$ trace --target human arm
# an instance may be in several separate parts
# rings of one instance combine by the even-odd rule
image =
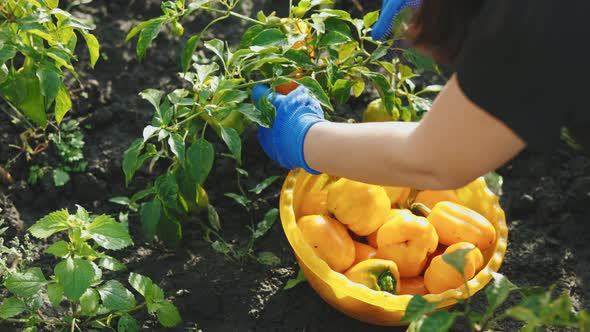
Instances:
[[[482,175],[499,167],[512,158],[525,147],[525,142],[503,123],[473,103],[464,95],[459,86],[456,75],[453,76],[436,98],[431,109],[419,123],[388,122],[382,123],[347,124],[342,123],[320,122],[312,126],[307,133],[304,143],[304,158],[311,168],[333,175],[370,183],[385,185],[407,186],[426,189],[453,189],[461,186]]]

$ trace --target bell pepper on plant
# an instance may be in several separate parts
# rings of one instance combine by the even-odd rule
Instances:
[[[402,277],[414,277],[420,275],[426,263],[428,254],[436,250],[438,243],[438,236],[434,227],[430,224],[426,218],[419,216],[413,214],[407,210],[402,210],[393,214],[393,217],[377,230],[377,247],[378,253],[377,257],[395,261]]]
[[[457,288],[464,284],[466,280],[470,280],[483,266],[483,256],[480,250],[472,244],[467,242],[460,242],[452,245],[447,248],[443,254],[434,258],[424,274],[424,279],[425,285],[429,292],[434,294],[438,294],[450,289]],[[461,249],[471,249],[465,256],[466,263],[463,272],[463,277],[454,267],[443,260],[443,255],[448,254]]]
[[[374,258],[376,258],[377,252],[377,250],[373,247],[369,245],[356,241],[354,241],[355,251],[355,260],[354,264],[356,264],[362,261]]]
[[[398,121],[400,118],[400,111],[395,106],[391,113],[388,112],[381,98],[378,98],[369,103],[362,116],[362,122],[379,122]]]
[[[328,211],[333,214],[337,219],[348,227],[352,231],[358,235],[363,236],[371,234],[381,226],[389,217],[391,203],[383,187],[350,180],[342,178],[331,184],[328,190],[328,194],[327,201]]]
[[[388,292],[392,294],[398,294],[401,288],[400,281],[400,275],[396,263],[392,261],[380,259],[370,259],[361,262],[355,265],[345,272],[344,275],[351,281],[364,285],[373,290]]]
[[[418,277],[405,278],[401,278],[400,282],[401,284],[401,288],[399,292],[400,295],[404,294],[409,295],[425,295],[429,293],[425,286],[423,276],[416,276]]]
[[[329,265],[331,269],[337,272],[342,272],[349,268],[353,263],[355,259],[355,246],[345,226],[329,216],[312,215],[302,217],[296,222],[306,243],[310,245],[316,254]]]
[[[292,18],[290,19],[283,19],[281,20],[283,24],[281,28],[285,34],[298,34],[305,35],[305,39],[295,42],[292,47],[293,50],[299,50],[303,49],[307,51],[310,59],[314,59],[315,55],[315,50],[313,44],[313,38],[311,30],[308,24],[303,20],[296,18]],[[291,81],[291,82],[280,84],[275,87],[275,90],[282,95],[286,95],[297,88],[299,84]],[[302,78],[303,71],[300,69],[296,69],[289,74],[292,75],[296,75],[295,80]]]
[[[428,221],[435,227],[439,237],[440,243],[444,245],[450,245],[460,242],[470,242],[477,246],[480,250],[484,251],[494,245],[496,238],[496,231],[494,227],[485,217],[473,210],[461,205],[451,202],[443,201],[436,204],[427,217]]]

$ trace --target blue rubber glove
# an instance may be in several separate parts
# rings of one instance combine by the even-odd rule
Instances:
[[[395,16],[396,18],[397,14],[407,7],[411,6],[416,9],[420,4],[422,0],[383,0],[382,7],[380,13],[379,19],[373,26],[371,34],[372,39],[379,41],[385,39],[391,32],[393,27]]]
[[[284,167],[289,169],[302,168],[313,175],[321,173],[310,168],[305,161],[303,150],[305,137],[311,126],[319,122],[325,121],[324,113],[318,101],[307,93],[306,89],[302,86],[300,86],[286,96],[277,93],[273,93],[269,87],[264,85],[258,85],[253,88],[252,95],[255,105],[257,105],[262,96],[266,95],[268,100],[275,106],[277,110],[275,120],[271,128],[258,127],[258,136],[259,142],[263,149],[270,158]]]

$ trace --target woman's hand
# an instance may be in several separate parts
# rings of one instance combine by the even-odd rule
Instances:
[[[258,136],[259,142],[263,149],[270,158],[284,167],[289,169],[302,168],[313,174],[318,174],[319,172],[310,168],[305,161],[303,151],[303,144],[308,130],[315,124],[326,121],[324,115],[323,111],[318,101],[308,94],[304,87],[300,86],[296,89],[287,95],[283,95],[272,93],[268,86],[262,85],[258,85],[253,88],[252,96],[256,105],[265,94],[268,100],[277,108],[276,116],[273,124],[271,128],[258,127]]]

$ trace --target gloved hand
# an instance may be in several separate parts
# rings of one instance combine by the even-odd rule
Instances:
[[[379,17],[378,21],[374,24],[372,29],[371,36],[374,40],[383,40],[389,35],[393,28],[394,20],[398,13],[402,11],[405,8],[409,6],[416,8],[421,4],[421,0],[383,0],[382,6]]]
[[[275,120],[271,128],[258,127],[258,139],[263,149],[270,158],[284,167],[290,169],[303,168],[308,172],[312,174],[319,174],[319,172],[310,168],[304,159],[303,149],[305,137],[311,126],[319,122],[326,121],[324,115],[323,111],[318,101],[308,94],[304,87],[300,86],[287,95],[282,95],[274,92],[265,85],[256,85],[253,90],[252,95],[255,105],[257,105],[262,96],[266,94],[268,100],[275,106],[277,110]]]

